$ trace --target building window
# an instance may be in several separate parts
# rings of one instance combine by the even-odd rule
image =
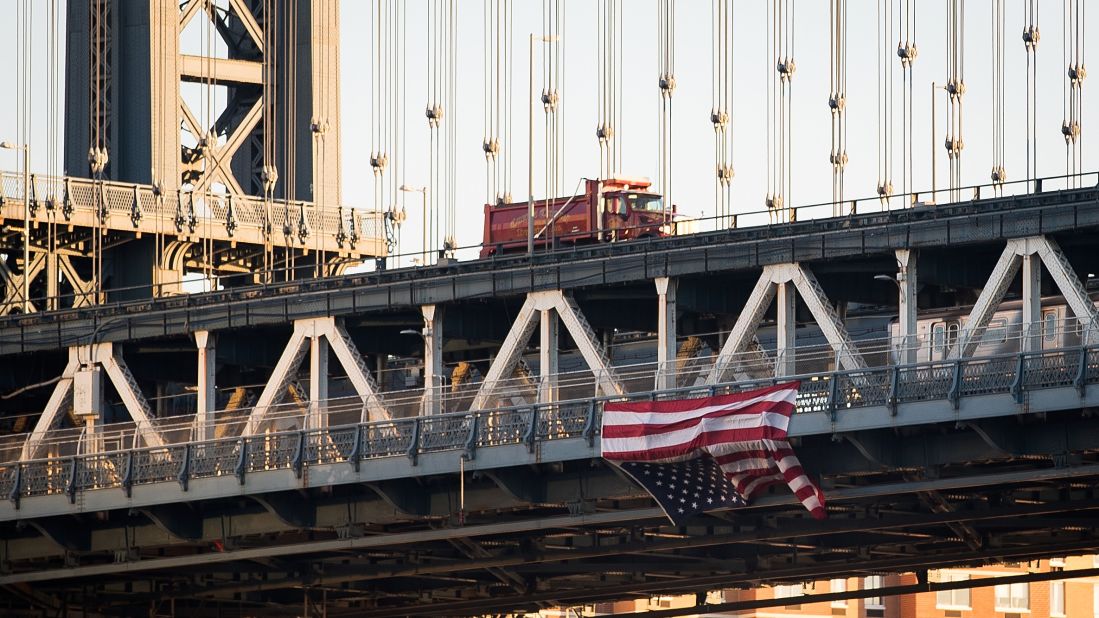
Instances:
[[[1049,558],[1049,566],[1052,568],[1065,568],[1065,561],[1063,557]]]
[[[863,590],[868,590],[877,589],[883,587],[883,578],[879,575],[874,575],[863,578]],[[868,609],[884,609],[883,601],[881,597],[867,597],[865,600],[865,607]]]
[[[1050,584],[1050,615],[1054,617],[1062,617],[1066,616],[1065,609],[1065,581],[1052,581]]]
[[[842,593],[847,591],[847,580],[843,578],[833,579],[830,582],[830,593]],[[847,600],[835,600],[831,602],[831,607],[842,608],[847,607]]]
[[[1003,584],[995,586],[995,611],[1000,612],[1014,612],[1022,610],[1029,610],[1029,584],[1024,582],[1022,583]]]
[[[970,588],[962,589],[944,590],[936,592],[936,608],[950,610],[966,610],[971,609]],[[941,574],[940,578],[942,582],[953,582],[968,581],[970,577],[964,574],[946,572]]]

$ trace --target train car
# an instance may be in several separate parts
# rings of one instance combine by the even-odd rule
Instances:
[[[674,205],[666,209],[661,195],[651,192],[651,183],[648,179],[615,177],[601,180],[584,179],[584,192],[579,195],[534,201],[534,244],[535,248],[669,236],[675,234],[679,226],[685,234],[690,223],[679,220]],[[485,205],[484,231],[481,258],[503,253],[526,251],[528,246],[528,202]]]
[[[916,356],[917,362],[945,360],[955,344],[972,308],[967,306],[939,309],[920,312],[917,322],[917,334],[919,345]],[[1022,336],[1022,301],[1004,301],[990,319],[983,335],[973,353],[974,357],[1018,353]],[[1057,349],[1078,346],[1081,340],[1079,321],[1075,319],[1062,296],[1042,297],[1041,318],[1041,344],[1043,349]],[[890,323],[890,336],[893,342],[900,342],[899,324],[894,317]]]

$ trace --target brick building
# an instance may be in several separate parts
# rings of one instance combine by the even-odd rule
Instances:
[[[810,618],[1099,618],[1099,577],[1036,582],[886,597],[810,603],[798,601],[807,595],[917,583],[914,573],[841,579],[745,590],[730,589],[710,592],[707,598],[712,604],[760,599],[789,598],[789,605],[732,613],[698,613],[699,618],[782,618],[794,616]],[[1099,557],[1090,555],[972,568],[948,569],[930,572],[931,581],[950,581],[1099,567]],[[690,607],[694,604],[695,596],[660,596],[542,613],[546,618],[591,616]]]

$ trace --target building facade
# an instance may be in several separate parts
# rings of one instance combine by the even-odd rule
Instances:
[[[1099,577],[1055,580],[893,596],[823,602],[807,602],[811,595],[914,584],[918,581],[914,574],[874,575],[743,590],[731,589],[712,591],[706,596],[709,603],[724,603],[781,598],[790,600],[787,605],[747,611],[694,614],[700,618],[783,618],[795,616],[806,618],[1099,618]],[[1099,554],[979,567],[936,570],[929,573],[930,581],[957,581],[1099,567]],[[545,618],[595,616],[691,607],[695,602],[694,595],[662,596],[544,612]]]

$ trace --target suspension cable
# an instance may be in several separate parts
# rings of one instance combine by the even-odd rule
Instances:
[[[713,91],[710,118],[715,134],[715,205],[718,217],[716,225],[720,228],[733,226],[731,195],[731,183],[734,173],[732,162],[733,133],[732,124],[733,103],[734,99],[732,70],[733,56],[733,0],[713,0],[712,31],[712,77]]]
[[[1065,0],[1063,8],[1063,34],[1064,60],[1066,65],[1063,107],[1064,118],[1061,129],[1066,145],[1066,174],[1069,178],[1069,187],[1078,187],[1082,170],[1082,151],[1081,118],[1083,108],[1082,87],[1086,74],[1083,55],[1084,37],[1084,0]]]
[[[596,133],[600,149],[601,177],[606,179],[621,170],[622,161],[621,136],[617,132],[621,130],[622,110],[621,92],[622,8],[621,0],[603,0],[597,3],[598,56],[597,60],[598,72],[598,99],[599,103],[598,123]]]
[[[658,85],[660,97],[659,132],[659,158],[660,184],[663,195],[662,213],[666,222],[669,218],[672,201],[672,101],[676,86],[675,69],[675,0],[658,0],[657,12],[658,36]]]
[[[896,52],[901,64],[902,74],[902,193],[908,194],[914,190],[914,138],[913,134],[914,94],[913,66],[918,54],[915,37],[916,33],[916,0],[898,0],[898,40]]]
[[[948,77],[946,87],[948,98],[947,112],[948,116],[948,132],[945,144],[950,166],[950,195],[953,202],[961,199],[960,188],[962,184],[961,157],[964,148],[963,131],[963,113],[962,102],[966,89],[964,78],[964,0],[947,0],[948,27],[947,64]]]
[[[792,189],[792,79],[797,70],[793,55],[794,27],[794,3],[790,0],[773,0],[770,13],[770,47],[768,57],[775,59],[775,71],[770,78],[770,87],[772,95],[774,121],[771,125],[771,142],[773,150],[774,170],[770,175],[768,193],[765,202],[773,222],[783,222],[794,213],[788,207]]]
[[[1040,38],[1038,4],[1038,0],[1026,0],[1025,12],[1026,24],[1023,31],[1022,36],[1027,58],[1026,77],[1027,81],[1026,88],[1027,117],[1026,126],[1026,177],[1029,191],[1031,187],[1031,181],[1036,178],[1037,146],[1037,67],[1036,54]]]
[[[892,180],[893,167],[892,163],[893,151],[893,83],[893,66],[889,59],[889,49],[891,48],[892,4],[887,1],[883,3],[877,3],[877,111],[878,133],[877,147],[878,161],[878,172],[877,193],[883,205],[888,207],[894,192],[894,186]]]
[[[841,207],[844,197],[844,172],[848,162],[847,143],[846,94],[847,50],[847,0],[830,0],[830,93],[828,102],[832,120],[830,161],[833,173],[832,184],[833,215],[838,216],[842,214]]]
[[[1004,134],[1005,78],[1005,14],[1003,0],[993,0],[992,23],[993,71],[993,142],[992,146],[993,154],[993,163],[990,176],[993,184],[994,192],[998,195],[1002,195],[1003,185],[1006,181]]]

